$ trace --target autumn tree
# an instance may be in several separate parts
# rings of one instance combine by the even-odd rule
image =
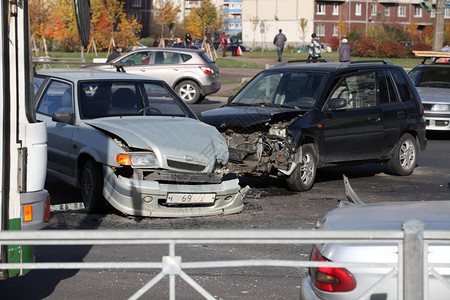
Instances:
[[[221,29],[223,25],[222,19],[217,12],[216,8],[213,3],[209,0],[205,0],[201,2],[201,6],[193,9],[191,11],[187,17],[186,24],[186,30],[191,33],[192,38],[200,38],[205,37],[212,34],[216,31]]]
[[[80,45],[74,7],[73,0],[30,0],[29,4],[31,31],[36,40],[40,40],[44,37],[57,43],[58,47],[66,51],[79,51]],[[118,0],[91,0],[91,9],[93,12],[91,21],[93,34],[96,45],[99,50],[104,50],[108,48],[111,37],[114,37],[116,43],[125,48],[129,45],[134,45],[138,39],[142,26],[132,17],[127,16],[123,9],[123,3]]]
[[[161,24],[161,38],[164,38],[164,28],[166,25],[169,29],[170,33],[173,28],[173,26],[177,23],[178,17],[178,15],[181,11],[180,6],[176,6],[171,0],[166,0],[168,1],[161,0],[160,4],[156,3],[157,6],[155,10],[155,18],[157,22]]]

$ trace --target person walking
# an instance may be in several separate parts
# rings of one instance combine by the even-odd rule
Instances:
[[[315,61],[316,63],[317,59],[321,57],[322,49],[320,42],[318,41],[316,33],[314,33],[311,35],[312,39],[309,48],[309,55],[308,59],[312,59],[314,63]]]
[[[106,61],[107,62],[109,62],[116,58],[122,56],[120,55],[121,49],[119,47],[115,46],[114,45],[112,53],[109,55]]]
[[[232,52],[232,56],[237,56],[237,50],[239,46],[239,40],[237,36],[235,35],[233,35],[230,39],[231,46]]]
[[[343,38],[340,45],[338,50],[339,52],[339,62],[349,62],[350,60],[351,47],[346,38]]]
[[[279,33],[274,37],[273,44],[276,45],[277,49],[278,57],[278,62],[281,62],[282,60],[282,54],[284,47],[285,43],[287,40],[286,36],[282,33],[282,29],[279,29]]]
[[[226,57],[226,49],[228,45],[228,40],[226,34],[225,36],[225,32],[223,32],[220,38],[220,41],[219,46],[223,47],[222,48],[223,57]]]

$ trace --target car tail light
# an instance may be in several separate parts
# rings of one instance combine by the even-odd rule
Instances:
[[[313,284],[319,289],[324,291],[333,292],[347,292],[355,289],[356,285],[356,281],[351,273],[347,270],[343,268],[317,267],[319,268],[310,268],[309,271]],[[329,261],[325,258],[324,258],[316,246],[315,246],[312,252],[310,261]]]
[[[203,66],[199,66],[199,68],[204,72],[202,73],[209,74],[213,74],[214,72],[215,71],[211,68]]]

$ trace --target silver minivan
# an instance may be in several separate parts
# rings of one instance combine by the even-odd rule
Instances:
[[[126,73],[139,75],[162,79],[168,83],[186,103],[192,104],[202,100],[208,95],[216,92],[220,89],[221,85],[219,77],[219,68],[215,63],[203,50],[179,48],[140,48],[117,58],[104,65],[90,66],[90,68],[95,68],[100,70],[117,71],[117,65],[122,65]]]

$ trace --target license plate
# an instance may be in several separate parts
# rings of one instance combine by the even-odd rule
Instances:
[[[196,194],[174,193],[169,193],[167,197],[167,203],[187,204],[194,203],[213,203],[215,199],[216,194]]]

